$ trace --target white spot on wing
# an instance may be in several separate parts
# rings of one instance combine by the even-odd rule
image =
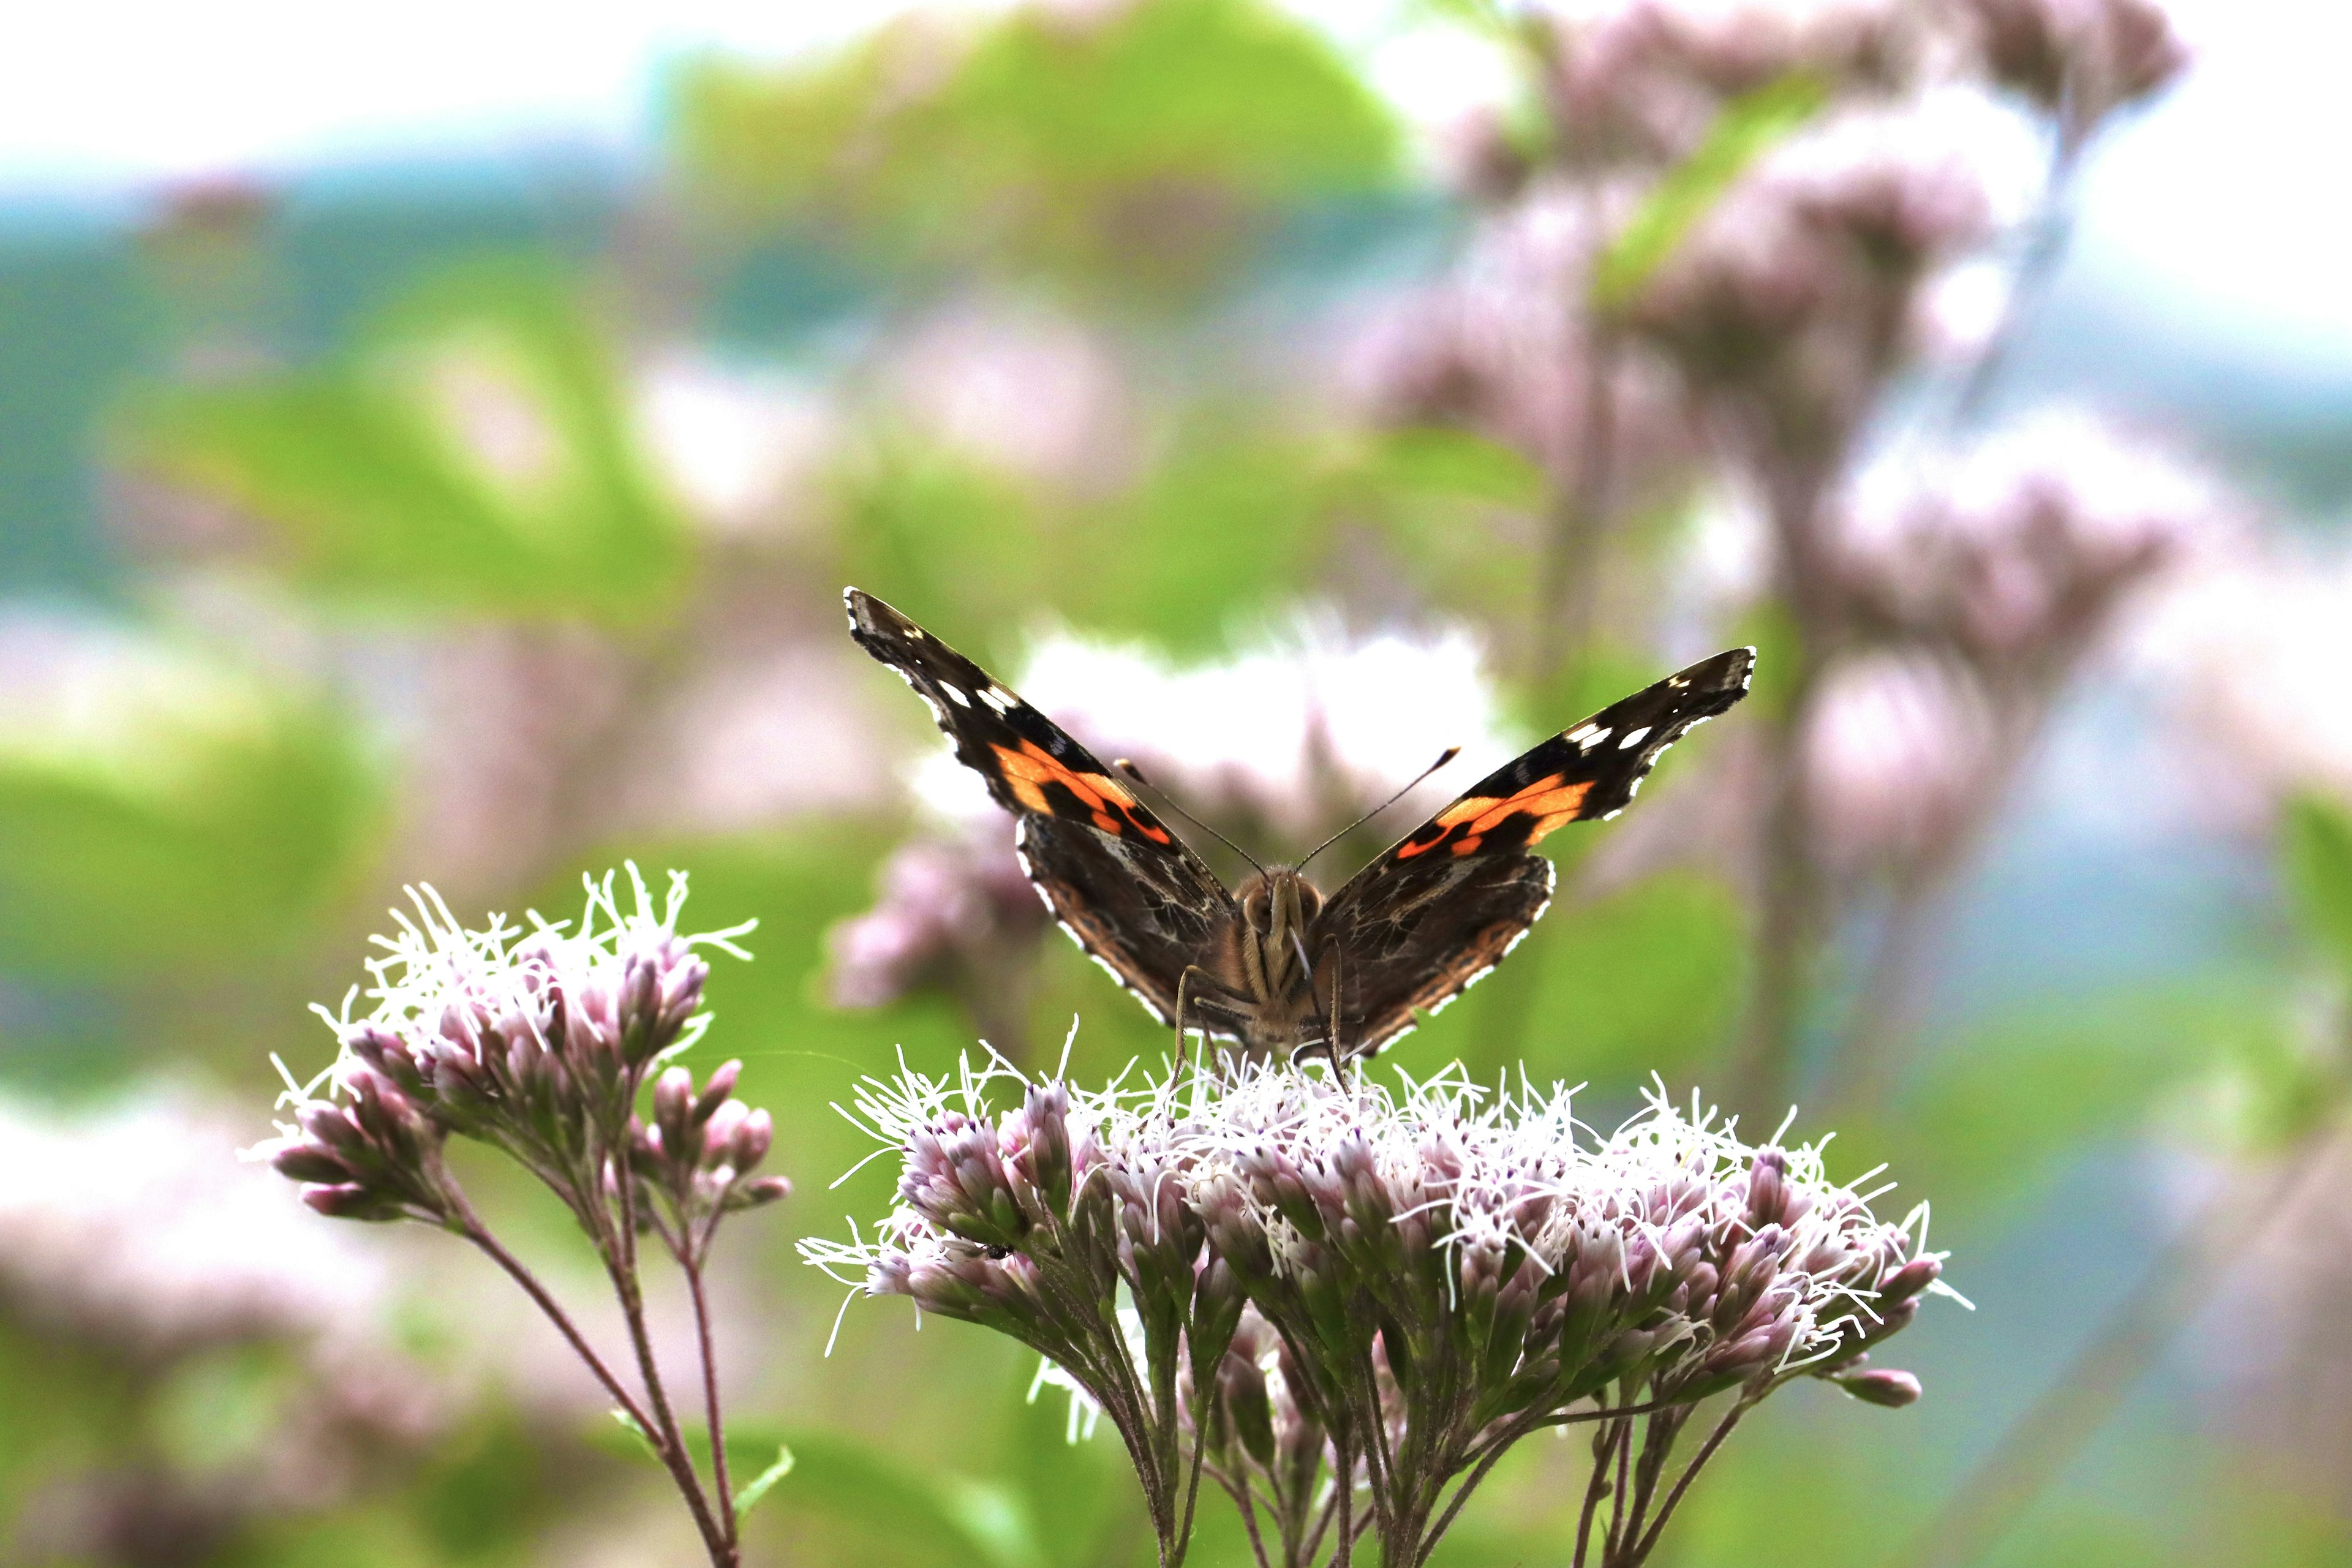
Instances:
[[[1599,725],[1589,723],[1567,734],[1566,739],[1580,745],[1580,749],[1589,751],[1607,738],[1610,731]]]
[[[1618,743],[1618,750],[1631,749],[1640,744],[1651,732],[1651,726],[1640,726],[1627,732]]]
[[[1001,715],[1017,704],[1018,700],[1011,693],[997,686],[993,686],[980,693],[980,700]]]
[[[971,700],[960,688],[942,682],[941,689],[949,698],[961,707],[971,708]]]

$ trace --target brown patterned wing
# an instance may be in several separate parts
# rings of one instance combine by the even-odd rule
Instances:
[[[1018,844],[1024,869],[1066,931],[1163,1022],[1172,1016],[1179,978],[1234,906],[1213,871],[1083,745],[982,669],[877,598],[852,587],[844,593],[853,637],[868,653],[898,673],[924,700],[961,762],[982,776],[993,798],[1020,819]]]
[[[1526,933],[1548,905],[1554,880],[1550,862],[1530,851],[1545,836],[1571,822],[1610,818],[1624,808],[1664,752],[1690,729],[1736,704],[1748,692],[1755,650],[1737,647],[1705,659],[1562,731],[1487,776],[1355,876],[1326,904],[1314,932],[1318,950],[1335,950],[1342,978],[1342,1043],[1352,1052],[1370,1053],[1411,1030],[1416,1011],[1435,1012],[1491,969]]]

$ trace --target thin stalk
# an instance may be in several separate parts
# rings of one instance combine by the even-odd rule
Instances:
[[[1638,1541],[1634,1553],[1628,1561],[1628,1568],[1634,1568],[1647,1558],[1700,1468],[1710,1459],[1753,1404],[1744,1398],[1727,1413],[1678,1478],[1644,1536]]]
[[[1764,728],[1769,796],[1760,845],[1759,902],[1754,927],[1753,989],[1748,1022],[1731,1076],[1734,1107],[1770,1111],[1785,1100],[1792,1078],[1801,1014],[1828,894],[1816,856],[1812,802],[1806,780],[1803,744],[1839,629],[1830,563],[1825,558],[1818,517],[1830,468],[1804,465],[1803,471],[1767,477],[1773,529],[1780,545],[1780,595],[1795,630],[1795,668],[1784,675],[1784,702]]]
[[[508,1252],[469,1211],[461,1215],[459,1234],[491,1258],[521,1289],[559,1331],[615,1403],[642,1431],[653,1430],[636,1399],[619,1381],[567,1314],[525,1265]]]
[[[1585,1568],[1599,1501],[1609,1490],[1608,1478],[1611,1466],[1611,1455],[1622,1428],[1612,1423],[1605,1428],[1594,1452],[1591,1475],[1580,1515],[1572,1568]]]
[[[1254,1558],[1259,1568],[1275,1568],[1266,1552],[1256,1517],[1256,1510],[1245,1473],[1238,1485],[1221,1470],[1212,1469],[1209,1473],[1233,1500],[1242,1517]]]
[[[1605,1543],[1604,1563],[1615,1563],[1626,1518],[1629,1474],[1632,1448],[1632,1423],[1628,1420],[1619,1423],[1616,1446],[1615,1478],[1611,1501],[1612,1516]]]
[[[709,1436],[712,1453],[712,1468],[722,1533],[731,1548],[739,1540],[739,1528],[729,1470],[717,1375],[712,1327],[701,1268],[690,1251],[681,1251],[677,1258],[688,1284],[696,1323]]]
[[[694,1471],[665,1387],[650,1338],[637,1269],[635,1181],[623,1167],[614,1181],[621,1211],[616,1233],[607,1238],[606,1268],[621,1302],[660,1445],[718,1567],[735,1568],[738,1551],[712,1513],[699,1478]]]
[[[1510,1446],[1541,1423],[1523,1419],[1509,1426],[1497,1438],[1483,1446],[1470,1471],[1462,1480],[1423,1540],[1414,1561],[1416,1567],[1427,1560],[1474,1490],[1480,1485]]]
[[[2042,197],[2029,223],[2028,236],[1998,321],[1962,381],[1951,406],[1951,426],[1962,428],[1977,420],[2013,353],[2022,322],[2051,281],[2071,237],[2074,187],[2082,155],[2091,138],[2091,127],[2074,125],[2071,115],[2062,110],[2055,130],[2051,163]]]
[[[1352,1504],[1354,1457],[1345,1446],[1335,1444],[1335,1457],[1338,1461],[1336,1514],[1339,1538],[1334,1551],[1333,1568],[1347,1568],[1351,1562],[1355,1535],[1353,1525]]]

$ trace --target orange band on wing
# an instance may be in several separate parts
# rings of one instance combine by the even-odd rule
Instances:
[[[991,742],[1007,786],[1024,808],[1041,815],[1055,815],[1044,786],[1059,783],[1074,795],[1099,830],[1116,834],[1129,826],[1144,837],[1163,845],[1171,842],[1168,831],[1143,819],[1137,798],[1117,781],[1105,774],[1074,771],[1032,742],[1024,739],[1018,750]]]
[[[1592,781],[1566,784],[1562,773],[1552,773],[1528,785],[1507,797],[1471,796],[1455,803],[1433,819],[1430,826],[1442,830],[1437,837],[1423,842],[1409,842],[1397,848],[1399,858],[1410,858],[1433,848],[1458,827],[1465,831],[1453,846],[1454,854],[1472,854],[1486,836],[1508,818],[1523,815],[1536,818],[1521,846],[1530,845],[1575,819]]]

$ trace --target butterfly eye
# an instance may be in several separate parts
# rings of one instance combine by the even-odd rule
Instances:
[[[1263,932],[1270,928],[1270,899],[1265,887],[1261,885],[1251,889],[1242,896],[1240,902],[1244,919],[1252,929]]]

